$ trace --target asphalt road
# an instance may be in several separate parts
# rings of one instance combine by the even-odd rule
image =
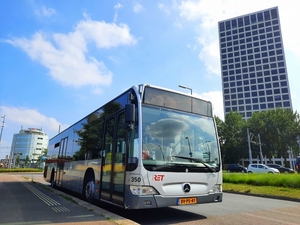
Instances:
[[[120,216],[119,216],[93,205],[89,204],[74,197],[71,198],[66,194],[48,187],[42,179],[42,175],[33,173],[21,174],[9,173],[5,174],[1,173],[0,176],[0,225],[37,224],[90,224],[110,225],[123,224],[137,224]]]
[[[140,224],[147,225],[209,225],[286,225],[300,225],[300,203],[298,202],[288,201],[266,198],[235,194],[224,193],[223,202],[219,203],[196,205],[172,207],[165,208],[148,211],[144,210],[139,212],[131,211],[123,215],[132,220]]]
[[[80,200],[73,196],[66,198],[69,195],[50,188],[48,183],[44,182],[41,174],[24,174],[20,175],[4,174],[0,174],[0,224],[7,224],[11,225],[24,224],[91,224],[114,225],[118,224],[129,225],[133,224],[152,225],[199,225],[233,225],[237,224],[248,225],[281,225],[285,224],[292,225],[300,224],[300,203],[296,202],[266,198],[235,194],[224,193],[223,202],[219,203],[185,206],[146,210],[123,210],[119,208],[107,205],[95,206]],[[76,204],[68,199],[73,199],[78,203]],[[27,176],[27,180],[23,178]]]

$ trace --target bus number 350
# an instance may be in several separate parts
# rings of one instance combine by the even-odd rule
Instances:
[[[135,177],[131,177],[130,182],[139,182],[137,183],[141,182],[141,177],[139,177],[133,176]]]

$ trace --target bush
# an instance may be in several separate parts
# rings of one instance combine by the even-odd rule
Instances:
[[[11,169],[3,168],[1,170],[0,168],[0,173],[16,172],[43,172],[43,169],[35,168],[15,168]]]

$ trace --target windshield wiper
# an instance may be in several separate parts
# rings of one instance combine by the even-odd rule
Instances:
[[[216,172],[216,170],[205,162],[204,160],[198,158],[194,158],[182,156],[170,156],[175,158],[186,159],[190,161],[190,162],[194,161],[195,162],[199,162],[201,163],[212,172]]]

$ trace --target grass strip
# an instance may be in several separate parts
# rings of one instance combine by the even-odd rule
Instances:
[[[257,195],[263,197],[274,197],[282,199],[293,200],[300,201],[300,190],[297,188],[278,187],[270,186],[260,186],[245,184],[224,183],[223,184],[223,191],[225,192],[229,192],[246,194],[250,194]]]

